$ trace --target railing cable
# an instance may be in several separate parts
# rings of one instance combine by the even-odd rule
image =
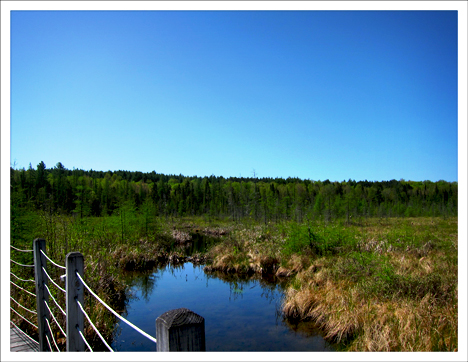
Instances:
[[[28,323],[32,325],[33,327],[38,328],[38,327],[28,320],[26,318],[20,314],[10,306],[10,309],[14,312],[20,317]]]
[[[22,308],[28,311],[29,312],[37,315],[37,312],[29,309],[25,307],[22,305],[12,297],[10,296],[11,299]]]
[[[111,352],[115,352],[114,351],[108,344],[105,340],[104,338],[96,327],[91,320],[88,315],[83,308],[81,304],[78,300],[76,300],[81,310],[87,319],[98,335],[101,339],[102,341]]]
[[[11,271],[10,274],[11,274],[16,278],[22,281],[27,282],[32,282],[34,283],[35,281],[31,279],[24,279],[20,278],[13,273]]]
[[[45,336],[47,341],[48,347],[49,345],[49,349],[52,353],[53,351],[53,350],[48,337],[47,334]]]
[[[10,260],[10,261],[18,265],[25,267],[32,267],[33,269],[34,265],[28,265],[22,264],[11,259]]]
[[[18,330],[22,332],[23,336],[24,335],[32,341],[36,343],[39,343],[18,327],[14,322],[10,320],[10,323],[14,325]]]
[[[43,266],[41,267],[43,271],[51,282],[60,290],[65,293],[66,293],[66,290],[60,287],[49,275]]]
[[[16,284],[10,280],[10,283],[14,285],[20,289],[21,289],[27,293],[35,297],[37,296],[33,293],[32,293]]]
[[[47,323],[50,333],[53,343],[54,342],[56,349],[57,347],[58,352],[61,352],[60,349],[59,349],[54,337],[53,336],[53,332],[50,325],[48,318],[44,317],[44,318]],[[50,341],[49,344],[50,346]],[[46,336],[47,338],[47,335]]]
[[[83,334],[79,328],[78,324],[77,326],[76,324],[76,329],[77,329],[81,337],[91,352],[93,352],[92,348],[91,347],[87,341]]]
[[[56,263],[44,253],[45,252],[41,249],[40,251],[47,259],[48,260],[54,265],[62,269],[66,270],[66,267],[60,265]]]
[[[47,285],[44,283],[45,288],[48,290],[49,294],[49,295],[52,299],[63,314],[64,315],[66,316],[66,313],[58,303],[51,293]]]
[[[64,336],[66,337],[66,333],[65,333],[60,325],[53,314],[46,301],[43,299],[44,302],[52,317],[56,324],[59,328]]]
[[[156,339],[139,328],[124,318],[122,317],[111,308],[100,298],[92,291],[77,272],[76,273],[77,276],[90,293],[97,299],[111,312],[117,317],[121,320],[152,341],[156,343]]]
[[[11,245],[10,246],[10,247],[18,251],[23,252],[33,252],[33,250],[22,250],[15,247]]]

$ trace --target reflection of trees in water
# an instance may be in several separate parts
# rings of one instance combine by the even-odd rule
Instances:
[[[154,274],[150,274],[152,275],[147,275],[142,278],[141,277],[140,285],[139,285],[142,296],[146,302],[149,302],[150,296],[152,294],[153,290],[156,286],[157,278]]]
[[[235,300],[240,297],[242,299],[243,297],[244,289],[248,286],[249,282],[235,280],[233,281],[228,283],[230,288],[230,293],[229,300],[233,299],[234,300]]]
[[[279,298],[277,294],[278,292],[282,298],[284,286],[275,276],[269,277],[263,277],[256,275],[240,274],[226,273],[218,271],[214,271],[209,273],[204,273],[208,284],[208,279],[219,279],[228,284],[230,288],[230,301],[232,299],[242,298],[244,291],[258,287],[262,289],[261,297],[266,298],[271,303]]]
[[[129,286],[133,289],[138,289],[140,292],[144,300],[147,302],[149,301],[154,289],[157,285],[157,280],[161,278],[161,274],[156,272],[135,272],[128,276]],[[138,298],[134,295],[129,295],[130,300]],[[131,293],[131,291],[128,292]]]
[[[230,289],[230,299],[236,300],[238,297],[242,298],[245,291],[249,289],[253,289],[258,287],[262,288],[261,297],[266,299],[271,303],[278,300],[278,295],[275,293],[279,293],[282,299],[284,287],[284,282],[274,276],[263,276],[255,275],[226,273],[217,271],[204,274],[202,266],[200,272],[195,276],[195,280],[201,277],[206,277],[206,286],[208,287],[210,279],[219,279],[228,284]],[[136,299],[137,297],[131,294],[131,289],[138,289],[143,299],[148,302],[154,290],[157,286],[157,281],[162,277],[163,273],[167,272],[177,279],[184,278],[187,280],[187,274],[184,274],[185,264],[169,265],[150,272],[128,272],[126,278],[127,282],[130,287],[127,294],[129,299]]]
[[[154,290],[157,286],[157,281],[162,277],[164,273],[168,273],[177,279],[180,278],[185,278],[187,281],[187,274],[182,272],[186,269],[184,264],[178,264],[174,265],[170,264],[166,264],[166,265],[152,271],[143,272],[139,271],[131,272],[127,272],[125,277],[127,284],[129,287],[127,291],[127,298],[135,300],[137,298],[132,289],[140,292],[143,299],[148,302]],[[199,274],[194,276],[196,281],[204,271],[201,270]]]
[[[178,279],[179,277],[183,278],[184,277],[181,272],[184,270],[185,270],[185,268],[184,264],[179,264],[175,265],[167,265],[165,269],[163,270],[161,270],[161,274],[165,271],[170,273],[174,278]]]
[[[185,272],[185,265],[186,263],[182,264],[172,265],[167,266],[166,270],[170,272],[176,279],[180,277],[181,279],[185,279],[186,282],[189,282],[189,273],[190,275],[190,282],[192,278],[192,276],[194,281],[198,280],[203,273],[203,271],[200,267],[193,264],[193,273],[191,272]],[[200,268],[198,274],[194,272],[199,268]]]
[[[182,243],[172,243],[167,252],[174,252],[180,255],[187,256],[191,256],[197,253],[204,253],[211,247],[220,241],[220,238],[198,233],[190,233],[191,239]]]

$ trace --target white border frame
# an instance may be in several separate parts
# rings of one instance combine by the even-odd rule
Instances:
[[[2,252],[1,275],[5,282],[1,283],[1,316],[5,316],[1,321],[1,360],[30,360],[31,354],[9,352],[9,305],[6,301],[9,294],[9,261],[4,259],[9,255],[10,249],[7,241],[10,237],[9,222],[10,209],[9,205],[10,125],[10,14],[11,10],[458,10],[458,80],[458,168],[459,200],[459,220],[468,221],[467,207],[467,36],[467,2],[461,1],[275,1],[84,1],[1,1],[1,169],[1,218]],[[403,360],[426,361],[468,361],[467,344],[467,298],[466,287],[467,265],[467,247],[466,243],[459,243],[459,351],[450,353],[440,352],[435,353],[425,352],[374,353],[366,352],[348,353],[306,352],[248,352],[172,354],[143,352],[135,354],[122,353],[116,354],[85,355],[77,353],[66,353],[66,360],[79,361],[85,358],[91,360],[119,360],[137,359],[143,361],[166,360],[188,360],[192,361],[221,360],[231,361],[242,360],[264,360],[273,361],[292,360],[303,361],[314,360],[358,361],[377,360],[384,361]],[[62,361],[65,355],[45,353],[34,354],[34,359],[40,361]],[[459,226],[459,240],[467,240],[467,225],[463,221]]]

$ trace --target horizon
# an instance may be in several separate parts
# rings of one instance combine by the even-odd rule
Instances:
[[[441,179],[433,181],[434,180],[417,180],[400,178],[399,180],[395,178],[383,180],[357,179],[345,179],[341,180],[321,179],[302,178],[289,176],[287,177],[255,176],[226,176],[212,174],[210,175],[187,175],[180,173],[176,173],[170,174],[159,172],[156,170],[146,171],[122,169],[105,170],[74,168],[68,168],[59,161],[53,166],[49,166],[49,168],[45,162],[46,170],[52,170],[56,168],[58,163],[61,163],[66,171],[101,172],[105,174],[109,172],[114,173],[122,172],[133,173],[152,174],[153,172],[158,175],[191,178],[207,178],[212,177],[228,179],[232,178],[251,179],[256,179],[260,180],[265,179],[281,179],[285,180],[292,179],[298,179],[302,181],[319,182],[323,182],[328,181],[332,183],[337,182],[339,183],[352,181],[357,183],[364,182],[371,182],[375,183],[382,182],[389,182],[394,180],[400,182],[402,181],[407,182],[425,182],[429,181],[434,183],[439,182],[458,183],[458,181],[452,181]],[[34,167],[30,162],[27,170],[25,167],[17,168],[11,166],[12,169],[19,171],[27,171],[30,165],[36,171],[38,164]]]

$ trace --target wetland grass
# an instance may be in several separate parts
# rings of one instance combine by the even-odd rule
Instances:
[[[454,351],[458,349],[457,341],[458,315],[457,222],[455,218],[446,220],[418,218],[419,219],[387,220],[383,226],[377,219],[358,229],[349,227],[350,237],[354,232],[357,243],[350,238],[350,243],[342,245],[341,252],[312,260],[311,266],[297,273],[286,293],[283,310],[286,317],[313,320],[324,331],[326,338],[339,343],[345,351]]]
[[[210,250],[210,264],[204,268],[206,272],[219,272],[245,274],[275,275],[288,280],[283,308],[283,317],[293,320],[311,320],[322,330],[326,339],[337,344],[339,349],[350,351],[457,351],[458,307],[458,272],[457,263],[458,223],[457,218],[395,218],[391,219],[369,219],[361,224],[288,223],[266,226],[237,226],[224,241]]]
[[[326,339],[336,343],[338,349],[349,351],[455,351],[458,347],[458,218],[404,218],[366,219],[359,223],[311,221],[300,223],[290,221],[262,224],[250,221],[242,222],[216,221],[193,217],[175,219],[157,218],[141,227],[137,218],[122,227],[119,217],[92,217],[80,219],[50,215],[45,218],[33,220],[31,234],[44,237],[48,242],[48,252],[55,261],[63,264],[66,252],[79,251],[85,256],[85,277],[92,289],[119,312],[125,313],[128,288],[123,275],[125,270],[152,270],[155,266],[188,261],[184,248],[195,235],[205,235],[216,239],[207,250],[193,256],[191,260],[205,264],[205,272],[245,278],[275,278],[286,288],[282,309],[283,317],[292,321],[312,321],[321,329]],[[110,339],[115,331],[115,319],[90,297],[85,308],[93,320],[98,320],[103,333]],[[99,348],[99,342],[92,330],[86,329],[91,341]]]

